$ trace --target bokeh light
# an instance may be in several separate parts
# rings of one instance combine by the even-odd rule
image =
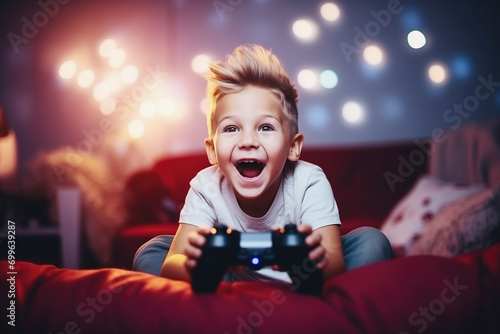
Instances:
[[[121,83],[120,76],[116,73],[111,73],[105,78],[104,82],[108,85],[110,94],[114,94],[119,92],[122,86],[122,81]]]
[[[375,66],[381,65],[383,61],[384,57],[382,49],[380,47],[373,45],[368,45],[363,51],[363,57],[368,64]]]
[[[142,117],[147,119],[152,117],[156,114],[156,110],[157,108],[156,104],[153,100],[149,99],[142,101],[139,106],[139,111]]]
[[[103,57],[110,57],[110,56],[117,47],[117,44],[115,40],[111,39],[106,39],[100,44],[99,49],[99,54]]]
[[[406,30],[411,30],[416,29],[422,26],[423,25],[423,21],[422,16],[416,9],[416,8],[405,7],[404,11],[400,14],[401,18],[401,21],[403,25]]]
[[[200,109],[202,112],[202,113],[206,115],[208,112],[209,107],[209,103],[208,98],[204,97],[200,102]]]
[[[100,106],[100,110],[103,115],[109,115],[113,113],[116,107],[116,100],[112,97],[108,96],[101,101]]]
[[[462,55],[458,55],[453,58],[451,63],[452,69],[454,76],[458,78],[459,79],[467,79],[471,74],[472,70],[472,66],[470,60],[466,57]]]
[[[167,116],[172,114],[175,110],[175,106],[174,102],[171,98],[165,97],[163,98],[161,98],[158,102],[158,113],[164,116]]]
[[[364,111],[362,107],[359,103],[353,101],[349,101],[344,104],[342,108],[342,116],[345,121],[351,124],[357,124],[361,122],[364,118]]]
[[[192,59],[191,66],[192,70],[196,73],[200,73],[201,74],[207,72],[209,68],[209,66],[212,60],[211,59],[208,55],[203,54],[199,54]]]
[[[315,72],[309,69],[304,69],[299,72],[297,77],[297,81],[301,87],[308,89],[311,89],[315,87],[317,82],[317,76]]]
[[[121,66],[125,63],[126,57],[126,52],[122,49],[116,49],[111,52],[111,53],[108,58],[109,65],[114,68],[117,68]]]
[[[318,27],[313,21],[305,19],[300,19],[298,20],[297,20],[293,23],[292,30],[295,36],[302,40],[307,41],[311,41],[315,39],[317,37],[318,33]]]
[[[447,74],[446,70],[444,66],[440,64],[434,64],[429,67],[428,72],[429,79],[434,83],[437,84],[442,84],[446,81],[447,75]]]
[[[76,62],[72,60],[68,60],[63,63],[59,68],[59,73],[58,71],[59,76],[63,79],[69,79],[73,77],[76,73],[77,68],[76,63]]]
[[[145,129],[144,124],[141,120],[137,120],[137,119],[131,121],[128,126],[128,132],[130,136],[131,137],[136,139],[142,137],[144,133]]]
[[[338,84],[338,75],[332,70],[325,70],[321,72],[319,79],[321,84],[324,88],[329,89],[335,88]]]
[[[412,30],[407,36],[407,41],[410,47],[414,49],[419,49],[425,46],[426,44],[426,38],[424,34],[421,31],[417,30]]]
[[[340,15],[340,10],[338,6],[336,4],[332,3],[326,3],[322,5],[320,9],[320,13],[324,20],[331,22],[333,22],[339,19]]]
[[[81,71],[78,76],[77,79],[77,83],[79,87],[84,88],[90,87],[93,83],[94,81],[95,75],[93,71],[89,69],[84,69],[86,70]]]
[[[110,95],[111,90],[109,84],[106,82],[100,82],[95,86],[93,90],[93,94],[94,98],[98,101],[102,101],[103,100]]]
[[[124,67],[121,72],[121,79],[124,84],[131,84],[135,82],[137,80],[138,76],[138,69],[134,66],[130,65],[125,67]]]

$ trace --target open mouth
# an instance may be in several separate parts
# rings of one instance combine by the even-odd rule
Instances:
[[[236,167],[239,172],[243,177],[250,178],[254,178],[260,175],[262,171],[265,166],[264,164],[258,161],[250,160],[246,161],[241,161],[237,163],[236,162]]]

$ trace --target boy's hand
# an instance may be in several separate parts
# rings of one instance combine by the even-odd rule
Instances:
[[[188,245],[185,250],[185,252],[188,258],[185,263],[186,268],[190,271],[196,266],[197,260],[201,257],[202,253],[201,247],[205,244],[206,240],[206,235],[210,234],[211,227],[207,225],[200,226],[196,231],[190,233],[188,237]]]
[[[322,238],[322,234],[318,232],[318,230],[313,231],[310,225],[306,224],[301,224],[297,226],[298,232],[308,234],[305,240],[306,244],[312,247],[316,247],[311,251],[309,253],[309,258],[315,262],[318,269],[323,269],[326,264],[326,258],[325,260],[326,250],[321,246]]]
[[[186,248],[185,252],[188,258],[185,263],[186,268],[190,271],[196,266],[198,260],[201,256],[203,252],[201,248],[205,244],[206,240],[206,235],[210,234],[211,227],[207,225],[203,225],[198,228],[200,229],[190,233],[188,237],[188,245]],[[226,270],[236,272],[243,270],[243,266],[239,265],[231,266]]]
[[[315,233],[312,229],[310,225],[306,224],[301,224],[297,226],[298,232],[307,234],[308,235],[305,240],[307,245],[315,247],[309,254],[309,258],[317,263],[317,267],[320,269],[324,268],[326,264],[325,256],[326,252],[324,248],[321,245],[322,236],[321,233]],[[284,271],[285,269],[278,265],[273,265],[272,268],[279,271]]]

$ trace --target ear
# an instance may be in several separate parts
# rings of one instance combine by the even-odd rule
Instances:
[[[301,153],[302,148],[304,139],[303,134],[299,133],[297,133],[293,138],[290,147],[288,156],[288,160],[292,161],[296,161],[299,160]]]
[[[205,145],[207,156],[209,160],[209,161],[212,165],[216,165],[217,163],[217,159],[215,149],[215,147],[212,139],[208,139],[208,137],[205,141]]]

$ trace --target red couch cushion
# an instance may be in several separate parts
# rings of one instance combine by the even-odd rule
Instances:
[[[93,333],[249,333],[257,332],[274,333],[410,333],[418,332],[433,333],[492,333],[500,328],[499,312],[500,248],[499,243],[485,252],[476,252],[457,260],[434,256],[413,256],[370,265],[339,275],[326,282],[322,298],[292,292],[287,285],[276,283],[223,283],[216,294],[201,295],[193,294],[188,283],[117,269],[83,270],[67,270],[21,262],[16,264],[16,328],[19,332],[40,333],[78,332]],[[6,261],[0,264],[0,285],[3,291],[8,291],[9,285]],[[5,298],[0,298],[0,307],[5,310],[9,301]],[[4,318],[2,327],[8,326]]]

